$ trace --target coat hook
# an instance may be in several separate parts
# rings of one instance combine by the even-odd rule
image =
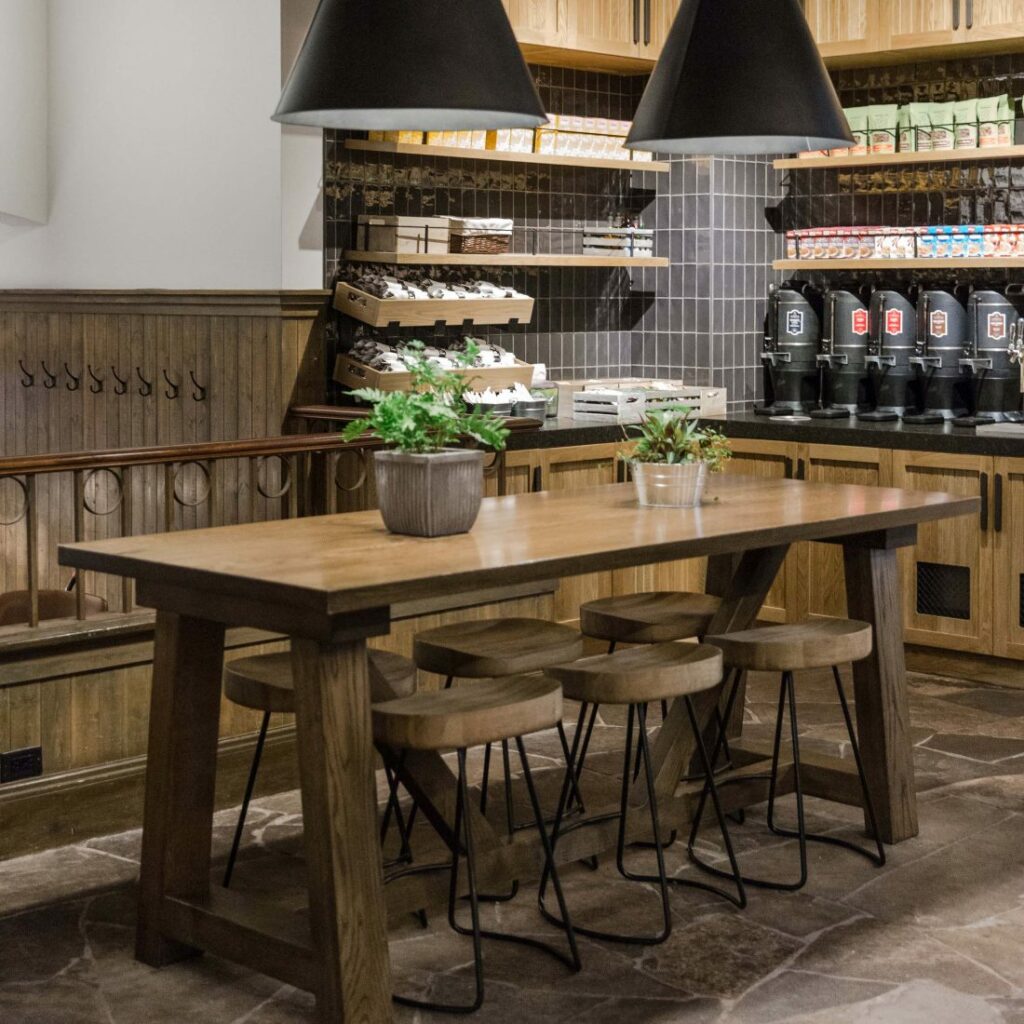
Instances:
[[[46,365],[44,361],[41,360],[41,365],[46,378],[43,382],[43,386],[48,389],[52,389],[56,386],[57,380],[57,375],[51,372]]]
[[[162,372],[163,377],[169,388],[169,390],[165,390],[166,397],[173,400],[178,397],[180,389],[180,385],[173,382],[168,375],[168,374],[165,368]]]
[[[146,380],[142,373],[141,368],[136,367],[136,373],[141,383],[138,392],[142,397],[147,397],[151,395],[153,390],[152,382]]]
[[[87,371],[92,381],[90,385],[90,391],[94,394],[98,394],[104,390],[104,382],[102,378],[97,375],[90,364],[87,364]]]
[[[66,386],[69,391],[77,391],[80,386],[81,376],[75,376],[70,369],[66,361],[64,364],[64,369],[69,379]]]
[[[35,375],[28,371],[24,365],[23,360],[19,358],[18,365],[23,375],[21,382],[23,386],[27,388],[35,385]]]
[[[114,392],[118,395],[124,395],[128,389],[128,379],[120,377],[115,367],[111,366],[110,368],[113,376],[117,383],[114,386]]]
[[[192,396],[195,401],[200,402],[205,401],[207,393],[207,388],[199,384],[196,378],[193,370],[189,370],[189,375],[196,390],[194,391]]]

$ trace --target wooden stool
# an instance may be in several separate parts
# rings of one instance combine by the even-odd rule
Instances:
[[[373,706],[374,741],[397,771],[404,771],[404,753],[409,750],[439,752],[455,749],[458,763],[457,793],[453,829],[445,838],[451,848],[450,877],[448,916],[451,927],[459,934],[472,936],[475,968],[475,997],[469,1005],[438,1004],[396,995],[397,1003],[428,1010],[465,1013],[477,1011],[484,1000],[482,938],[520,943],[547,952],[577,972],[580,968],[578,949],[554,863],[551,844],[528,763],[522,736],[556,726],[567,751],[562,721],[562,692],[557,682],[536,675],[484,681],[471,687],[419,694]],[[515,741],[545,859],[545,879],[550,875],[563,917],[569,949],[568,956],[535,938],[481,930],[473,835],[468,805],[466,757],[468,748],[510,739]],[[472,927],[459,925],[454,914],[459,900],[458,876],[460,856],[465,855]],[[412,871],[421,872],[425,868],[418,866],[393,874],[389,880]]]
[[[583,655],[583,640],[579,632],[567,626],[541,619],[509,617],[499,619],[458,622],[421,632],[415,636],[413,656],[418,667],[445,677],[445,689],[450,688],[455,678],[497,678],[539,671],[549,666],[572,661]],[[518,825],[514,822],[508,740],[502,740],[506,819],[509,833],[528,825]],[[491,743],[485,749],[480,799],[480,812],[486,814],[491,757]],[[514,886],[510,895],[502,898],[512,898],[516,891]]]
[[[241,658],[225,664],[224,689],[226,697],[234,703],[263,712],[262,719],[241,809],[223,881],[225,888],[230,884],[267,734],[271,713],[295,713],[295,698],[290,651]],[[416,666],[408,659],[386,651],[368,650],[368,665],[372,702],[387,701],[394,696],[406,697],[416,690]],[[395,814],[402,841],[401,859],[408,859],[408,835],[413,821],[405,822],[398,804],[397,787],[390,769],[386,769],[389,786],[389,798],[382,831],[382,841],[388,829],[391,815]]]
[[[563,830],[561,825],[576,778],[574,762],[581,742],[578,729],[570,752],[552,837],[554,847],[562,833],[612,818],[619,819],[616,863],[619,873],[627,880],[659,884],[662,905],[662,929],[655,935],[620,935],[577,926],[577,931],[593,938],[651,946],[665,941],[671,933],[672,921],[668,892],[669,883],[691,886],[718,894],[742,909],[746,904],[746,896],[734,854],[725,816],[719,802],[712,767],[692,701],[693,695],[721,685],[723,657],[717,648],[707,645],[668,643],[630,649],[580,660],[573,664],[546,669],[546,673],[562,683],[564,695],[581,703],[584,715],[588,705],[615,704],[628,706],[620,805],[617,813],[576,820]],[[695,880],[666,876],[659,815],[648,738],[644,725],[646,708],[649,702],[679,698],[684,702],[704,771],[705,785],[716,809],[724,843],[734,870],[737,895]],[[640,875],[627,871],[623,861],[627,838],[631,785],[639,770],[643,768],[658,871],[656,875]],[[541,906],[549,920],[560,923],[543,905],[546,875],[541,883]],[[634,731],[637,735],[639,767],[634,768]]]
[[[759,628],[707,638],[708,642],[722,650],[725,662],[734,672],[724,717],[726,724],[731,718],[743,671],[780,672],[781,680],[774,739],[767,812],[768,827],[774,834],[799,840],[800,876],[796,883],[782,883],[744,877],[746,884],[775,890],[795,891],[803,887],[807,879],[807,842],[812,841],[844,847],[866,857],[878,866],[885,864],[885,850],[879,835],[873,802],[867,784],[855,732],[838,664],[864,659],[872,652],[872,626],[859,621],[836,619],[823,619],[808,622]],[[860,782],[866,816],[875,839],[876,852],[838,837],[807,833],[800,773],[799,731],[793,677],[796,670],[831,668]],[[795,832],[775,825],[774,811],[783,721],[787,702],[789,707],[790,731],[798,827]],[[705,786],[695,815],[689,840],[689,853],[692,860],[705,870],[721,877],[725,873],[697,859],[693,849],[709,790]],[[723,746],[725,727],[719,729],[715,757]]]

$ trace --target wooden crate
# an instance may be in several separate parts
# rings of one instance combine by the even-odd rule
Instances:
[[[404,372],[381,372],[350,356],[343,354],[337,357],[334,376],[336,382],[351,389],[368,387],[386,391],[405,391],[411,389],[411,374]],[[472,368],[464,370],[470,390],[482,391],[488,387],[496,391],[521,383],[527,387],[531,386],[533,375],[533,365],[518,361],[514,367],[496,367]]]
[[[526,325],[532,320],[535,299],[526,296],[516,299],[456,299],[446,300],[382,299],[342,282],[336,285],[334,303],[336,309],[362,322],[375,327],[402,326],[430,327],[438,323],[457,325],[468,323],[479,324],[505,324],[515,321]]]

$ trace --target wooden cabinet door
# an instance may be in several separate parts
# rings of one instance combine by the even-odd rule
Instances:
[[[568,9],[573,0],[503,0],[518,41],[525,45],[552,46],[565,45],[568,39],[569,19]]]
[[[804,8],[807,19],[822,56],[826,58],[863,54],[882,49],[885,35],[880,0],[805,0]]]
[[[995,40],[1008,40],[1024,38],[1024,0],[964,0],[964,27],[965,39],[969,42]]]
[[[797,476],[816,483],[890,486],[892,476],[892,451],[882,449],[813,444],[799,447],[797,463]],[[847,617],[843,551],[840,545],[811,543],[803,545],[798,561],[801,583],[799,587],[803,612],[812,617]]]
[[[995,460],[992,533],[993,537],[994,577],[993,602],[994,653],[998,656],[1024,660],[1024,459],[1000,459]]]
[[[515,450],[505,454],[506,468],[506,494],[510,495],[530,493],[539,453],[533,450]],[[485,496],[491,497],[499,495],[499,483],[497,471],[491,470],[489,460],[485,478]]]
[[[634,58],[640,56],[643,27],[643,0],[571,0],[569,8],[569,44],[573,49],[590,53]]]
[[[742,439],[731,439],[734,456],[727,464],[726,472],[732,474],[741,473],[750,474],[765,478],[793,478],[796,468],[797,446],[791,443]],[[792,548],[769,593],[759,617],[768,621],[783,622],[799,617],[797,585],[799,581],[798,563],[799,555],[798,548]],[[714,476],[709,478],[706,494],[711,498],[714,494]]]
[[[644,23],[641,30],[641,51],[642,55],[656,61],[660,56],[681,4],[681,0],[642,0],[644,16]]]
[[[982,495],[985,506],[981,517],[965,516],[919,525],[917,546],[902,553],[906,633],[907,642],[956,650],[990,653],[992,648],[993,546],[990,514],[993,460],[987,457],[900,451],[893,452],[893,483],[895,487],[923,491],[938,491],[971,496]]]
[[[957,44],[964,41],[964,5],[967,0],[888,0],[888,48],[893,50]]]

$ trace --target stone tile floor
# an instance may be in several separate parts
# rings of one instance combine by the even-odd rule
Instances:
[[[691,889],[672,892],[675,932],[661,947],[635,948],[580,939],[585,970],[576,976],[540,954],[503,944],[487,944],[487,1001],[477,1021],[525,1024],[854,1024],[1024,1024],[1024,693],[917,675],[910,677],[921,836],[892,848],[882,870],[841,849],[812,845],[810,883],[798,895],[754,891],[745,913]],[[139,833],[127,833],[0,864],[0,1022],[7,1024],[297,1024],[313,1020],[312,999],[303,993],[210,956],[156,972],[133,961],[132,950]],[[253,808],[236,888],[286,895],[302,890],[301,823],[296,793],[260,798]],[[469,941],[452,935],[437,914],[424,931],[411,919],[392,936],[396,988],[441,999],[463,996],[472,977]],[[596,874],[581,867],[563,873],[570,905],[578,921],[620,930],[653,928],[658,908],[653,890],[620,881],[607,857]],[[849,754],[837,705],[827,678],[797,680],[805,747]],[[782,877],[796,869],[796,845],[765,835],[762,810],[754,809],[733,835],[746,872]],[[621,719],[612,717],[601,728],[587,780],[589,787],[613,785],[622,737]],[[746,728],[761,739],[769,737],[777,683],[758,677],[750,685]],[[545,935],[529,891],[517,900],[485,911],[491,924]],[[858,812],[820,801],[809,801],[813,827],[853,837],[858,833]],[[547,792],[557,778],[552,737],[536,737],[529,744]],[[217,816],[215,848],[222,862],[235,819],[228,811]],[[693,872],[678,844],[667,854],[671,871],[685,876]],[[397,1022],[423,1024],[451,1018],[397,1009]],[[721,856],[710,831],[705,834],[707,856]],[[652,855],[639,851],[629,854],[637,867]]]

